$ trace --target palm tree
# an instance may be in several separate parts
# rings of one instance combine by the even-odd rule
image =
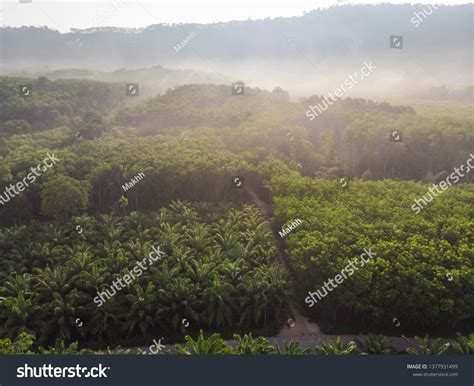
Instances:
[[[267,339],[261,336],[257,338],[253,338],[251,334],[247,334],[242,337],[236,333],[233,338],[237,341],[237,346],[235,350],[236,354],[243,355],[273,354],[277,354],[277,350],[274,346],[270,345]]]
[[[158,267],[154,265],[150,267],[147,279],[154,284],[155,284],[156,288],[160,288],[162,289],[167,287],[177,278],[180,273],[179,267],[175,266],[175,267],[170,268],[170,263],[169,259],[163,261],[163,263]]]
[[[240,282],[244,276],[245,272],[247,272],[249,268],[244,259],[240,258],[233,261],[228,259],[222,260],[223,259],[214,260],[220,262],[219,267],[219,271],[222,273],[223,279],[235,286],[237,286]]]
[[[252,261],[256,263],[265,263],[271,261],[271,258],[276,256],[276,250],[274,247],[270,247],[265,246],[265,242],[269,238],[261,234],[260,236],[252,230],[248,230],[243,233],[244,238],[245,238],[243,250],[242,252],[248,261]],[[268,251],[270,253],[265,253]]]
[[[114,241],[111,245],[108,241],[105,241],[102,247],[103,259],[101,260],[105,265],[108,271],[112,273],[121,271],[126,268],[129,264],[129,256],[126,252],[122,247],[122,243],[118,241]]]
[[[289,285],[287,279],[287,274],[281,266],[273,265],[268,266],[260,266],[255,269],[255,280],[266,283],[267,287],[266,293],[270,307],[270,311],[273,311],[272,320],[279,321],[283,311],[288,312],[289,306],[289,296],[288,298]]]
[[[176,345],[176,350],[179,354],[192,355],[215,355],[219,354],[223,355],[228,354],[232,354],[233,352],[232,348],[222,339],[221,339],[219,334],[212,334],[209,338],[205,338],[202,330],[200,330],[199,338],[195,341],[191,336],[186,336],[185,339],[186,344],[184,346]]]
[[[89,270],[93,266],[95,266],[92,256],[91,252],[75,252],[71,249],[70,257],[66,263],[67,268],[72,275],[79,275],[79,279],[83,272]]]
[[[32,248],[32,255],[33,267],[44,267],[48,265],[54,265],[56,261],[56,257],[51,244],[48,242],[43,243],[34,243],[34,246]]]
[[[198,215],[197,213],[188,202],[179,200],[177,200],[172,202],[169,206],[174,215],[175,221],[186,224],[193,222],[198,222]]]
[[[125,216],[125,209],[128,205],[128,198],[122,195],[119,199],[119,205],[123,210],[123,216]]]
[[[16,297],[12,296],[8,297],[0,303],[0,313],[1,319],[5,320],[4,329],[8,337],[14,338],[23,332],[29,332],[33,331],[38,327],[38,323],[41,307],[27,295],[25,291],[20,291]]]
[[[98,288],[102,288],[104,283],[108,278],[104,271],[103,264],[99,261],[95,260],[95,264],[88,263],[90,256],[88,255],[79,257],[76,261],[76,259],[70,263],[72,272],[78,272],[77,276],[77,280],[75,283],[76,288],[84,293],[89,295],[91,298],[95,297]],[[84,268],[80,271],[77,271],[82,264],[85,264]]]
[[[0,295],[7,297],[9,296],[14,297],[18,296],[22,292],[26,294],[30,289],[30,276],[24,275],[15,275],[9,277],[5,282],[0,290]]]
[[[122,235],[124,231],[124,228],[119,218],[115,216],[111,215],[104,214],[99,217],[99,232],[98,236],[100,240],[105,240],[109,242],[114,242],[112,241],[120,240]]]
[[[44,226],[43,228],[43,232],[39,233],[42,237],[42,241],[52,243],[50,244],[62,243],[65,238],[66,234],[66,232],[64,228],[59,226],[55,226],[54,224],[50,224],[49,226]]]
[[[467,337],[458,334],[456,341],[458,342],[452,344],[453,351],[456,353],[470,355],[474,354],[474,332]]]
[[[185,239],[188,245],[199,253],[204,253],[209,247],[211,243],[210,238],[211,240],[209,228],[206,224],[198,224],[188,228]]]
[[[299,347],[299,342],[290,341],[286,341],[283,350],[278,346],[277,347],[277,353],[281,355],[308,355],[312,352],[311,348],[306,348],[304,349]]]
[[[193,250],[185,246],[183,247],[179,246],[173,249],[173,255],[168,258],[174,266],[178,268],[182,272],[186,271],[190,268],[188,266],[190,262],[194,262],[195,254]]]
[[[157,295],[158,309],[155,315],[157,319],[167,318],[168,324],[171,320],[172,328],[176,331],[184,319],[193,320],[197,320],[198,316],[197,312],[192,308],[196,304],[197,296],[196,286],[187,278],[179,277],[177,279],[170,283],[165,287],[159,289]]]
[[[0,339],[0,354],[16,354],[14,355],[23,354],[35,354],[30,350],[35,342],[35,336],[26,332],[22,332],[17,336],[13,343],[10,339]]]
[[[87,323],[90,334],[92,339],[99,339],[99,341],[116,341],[120,336],[120,325],[119,316],[124,315],[126,309],[120,306],[119,302],[115,296],[105,303],[102,307],[95,309]]]
[[[450,343],[445,342],[441,339],[430,339],[427,334],[424,338],[415,337],[415,346],[410,345],[413,343],[407,338],[403,337],[409,345],[406,350],[407,353],[413,355],[442,355],[447,353],[450,348]]]
[[[76,277],[71,275],[69,270],[65,267],[58,266],[52,269],[47,267],[43,270],[39,268],[34,268],[34,288],[38,293],[40,301],[48,302],[52,300],[54,292],[64,296],[74,288],[74,284],[76,280]]]
[[[142,257],[147,255],[144,252],[144,247],[142,242],[138,240],[134,240],[130,239],[125,244],[126,249],[133,255],[136,259],[141,260],[144,258]]]
[[[80,302],[81,296],[77,290],[78,289],[73,289],[64,298],[60,293],[56,292],[53,295],[53,299],[49,308],[53,311],[53,319],[58,325],[51,324],[52,320],[48,320],[48,322],[46,330],[51,332],[51,336],[55,336],[57,334],[57,340],[62,340],[69,341],[71,337],[71,331],[76,329],[76,324],[75,322],[79,313],[76,307]],[[50,334],[46,334],[47,337]],[[49,319],[49,317],[45,318]]]
[[[130,292],[125,297],[129,311],[126,316],[126,323],[125,327],[129,334],[130,335],[139,330],[141,334],[146,336],[149,332],[153,331],[155,325],[153,316],[155,312],[155,306],[156,302],[155,293],[155,287],[152,283],[148,283],[145,289],[140,284],[134,284]]]
[[[186,272],[186,276],[192,280],[195,284],[202,288],[209,287],[212,283],[217,271],[217,264],[213,262],[207,263],[195,260],[190,261],[185,263]]]
[[[179,235],[181,231],[181,225],[179,224],[170,225],[169,223],[164,223],[159,226],[161,231],[160,238],[161,244],[163,245],[165,253],[169,256],[173,254],[173,247],[178,244],[178,241],[180,237]]]
[[[79,292],[75,286],[77,279],[77,275],[73,275],[72,272],[65,267],[58,266],[53,269],[47,267],[43,270],[35,267],[33,279],[35,292],[38,294],[37,301],[46,304],[42,308],[43,320],[48,322],[44,324],[45,334],[40,339],[43,341],[50,337],[55,336],[60,339],[69,340],[71,336],[71,329],[75,329],[76,309],[82,303],[83,294]]]
[[[362,351],[368,354],[374,354],[376,355],[387,354],[397,353],[392,341],[388,340],[385,336],[381,335],[373,335],[371,334],[365,337],[364,337],[362,341],[359,345]]]
[[[205,289],[203,295],[203,301],[206,307],[203,313],[203,319],[207,320],[209,327],[214,326],[221,328],[232,325],[232,319],[233,315],[232,310],[234,303],[232,292],[233,287],[228,282],[222,282],[218,275],[214,275],[214,278],[210,286]]]
[[[316,352],[321,355],[351,355],[358,354],[358,349],[356,343],[352,341],[344,343],[339,336],[334,343],[329,341],[326,342],[319,340],[318,346],[316,348]]]
[[[266,311],[269,300],[267,294],[267,284],[255,279],[249,275],[244,277],[244,278],[239,286],[242,289],[243,293],[240,306],[241,312],[240,324],[248,328],[251,324],[258,325],[263,316],[265,327],[266,325]]]
[[[236,223],[229,221],[225,221],[224,219],[220,219],[219,221],[213,223],[211,227],[211,232],[217,236],[217,235],[221,235],[221,238],[235,234],[238,232],[238,223]]]
[[[233,208],[229,210],[227,214],[226,225],[228,224],[231,228],[238,230],[236,229],[242,229],[243,223],[244,225],[244,220],[246,219],[245,214],[250,215],[252,214],[248,213],[244,213],[244,211]]]
[[[13,272],[23,273],[25,271],[32,270],[32,263],[34,259],[33,252],[34,244],[28,242],[28,245],[22,246],[14,246],[10,252],[6,254],[6,258],[8,262],[7,267],[9,275]]]
[[[219,247],[221,251],[224,258],[237,259],[242,253],[243,249],[235,233],[228,233],[222,232],[224,233],[219,233],[215,236],[215,240]]]

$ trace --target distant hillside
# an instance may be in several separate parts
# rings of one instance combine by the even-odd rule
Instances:
[[[391,95],[406,88],[412,91],[424,87],[437,87],[448,84],[458,88],[472,85],[472,32],[473,5],[439,6],[420,23],[414,23],[415,13],[427,9],[427,5],[342,5],[311,12],[299,17],[227,22],[204,25],[198,24],[154,25],[138,30],[111,28],[94,29],[63,34],[44,28],[2,28],[2,73],[26,66],[34,67],[110,69],[147,67],[157,65],[196,69],[210,73],[219,73],[241,79],[250,84],[271,89],[277,86],[308,95],[330,91],[349,74],[358,70],[366,60],[371,60],[377,67],[376,74],[351,92],[376,94],[390,91]],[[390,35],[404,36],[404,49],[390,49]]]
[[[227,84],[231,82],[231,79],[219,74],[213,74],[200,71],[188,70],[177,70],[166,68],[158,65],[149,68],[131,69],[123,69],[107,72],[95,70],[81,69],[74,68],[53,70],[48,68],[36,69],[23,69],[10,72],[16,76],[27,77],[45,77],[52,80],[59,79],[81,79],[102,81],[109,82],[119,82],[124,85],[127,83],[139,83],[139,93],[141,96],[152,95],[164,92],[177,86],[188,84]]]

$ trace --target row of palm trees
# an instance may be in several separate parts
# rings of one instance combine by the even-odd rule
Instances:
[[[222,205],[212,208],[207,204],[194,204],[178,201],[154,214],[133,213],[125,217],[110,215],[74,217],[70,223],[37,223],[0,230],[0,337],[16,338],[23,332],[34,333],[40,346],[62,341],[68,344],[77,339],[82,347],[114,345],[118,343],[138,345],[159,334],[167,337],[168,341],[182,337],[185,333],[203,328],[229,334],[238,331],[274,331],[288,316],[288,280],[282,267],[276,264],[276,250],[271,245],[271,234],[266,230],[264,221],[257,210],[251,206],[234,209]],[[127,288],[119,292],[98,309],[93,298],[116,279],[131,270],[138,260],[148,256],[151,246],[160,244],[167,256],[151,266]],[[190,323],[186,328],[182,322],[185,318]]]
[[[254,338],[251,333],[243,335],[235,334],[233,343],[226,342],[217,332],[206,337],[201,329],[196,339],[187,334],[184,344],[178,344],[171,350],[167,348],[153,351],[139,349],[135,351],[119,348],[96,351],[88,349],[80,349],[77,342],[67,345],[62,341],[57,342],[56,347],[37,347],[34,336],[25,332],[21,333],[16,340],[6,339],[0,339],[0,354],[132,354],[170,354],[193,355],[307,355],[311,354],[324,355],[385,355],[396,354],[429,355],[459,354],[474,355],[474,334],[467,336],[458,335],[455,342],[447,342],[441,339],[429,339],[428,337],[411,339],[405,338],[406,348],[397,350],[389,339],[381,335],[372,335],[346,342],[339,337],[334,341],[319,341],[314,349],[301,347],[297,341],[286,341],[283,346],[271,344],[268,339],[262,336]]]
[[[283,346],[273,345],[264,337],[253,338],[252,334],[239,335],[235,333],[234,338],[235,344],[231,345],[225,341],[216,333],[206,337],[201,329],[199,336],[195,340],[190,336],[185,336],[185,345],[176,345],[175,350],[178,354],[193,355],[227,354],[250,355],[306,355],[310,354],[327,355],[358,355],[373,354],[377,355],[396,354],[429,355],[458,354],[474,354],[474,333],[467,337],[458,335],[456,342],[447,342],[442,339],[429,339],[429,337],[410,339],[404,337],[406,344],[406,349],[397,349],[389,338],[382,335],[371,335],[352,341],[344,341],[339,337],[334,341],[324,341],[320,340],[314,349],[300,347],[299,343],[294,341],[286,341]]]

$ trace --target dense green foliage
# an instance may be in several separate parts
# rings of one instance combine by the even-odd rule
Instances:
[[[232,189],[231,178],[236,175],[244,176],[249,185],[263,193],[263,182],[276,174],[287,174],[292,170],[306,176],[330,178],[346,175],[368,179],[388,178],[438,180],[442,175],[463,163],[474,146],[473,123],[469,120],[449,118],[433,119],[417,116],[411,108],[349,98],[338,102],[325,114],[311,122],[305,116],[305,111],[314,98],[297,103],[289,102],[287,93],[278,88],[271,92],[248,88],[244,97],[231,96],[227,86],[188,85],[138,103],[120,104],[124,99],[124,85],[88,81],[64,80],[1,78],[0,151],[0,186],[6,186],[24,178],[30,168],[42,160],[48,151],[54,151],[61,162],[39,178],[35,185],[0,209],[0,218],[3,223],[24,222],[41,215],[41,199],[48,200],[47,193],[40,194],[47,181],[58,174],[70,177],[91,188],[87,208],[81,204],[78,208],[90,212],[114,210],[123,192],[121,186],[139,173],[144,173],[147,177],[127,194],[130,210],[157,210],[174,199],[217,201],[243,201],[243,193]],[[25,83],[33,84],[32,97],[19,97],[19,86]],[[389,141],[389,130],[402,130],[403,143],[394,143]],[[461,180],[467,182],[470,174]]]
[[[91,81],[67,79],[52,81],[44,77],[35,79],[6,77],[0,77],[0,132],[18,134],[52,128],[65,125],[72,126],[80,124],[80,119],[85,118],[87,112],[93,110],[105,115],[120,102],[125,102],[125,87],[119,84]],[[22,96],[19,89],[23,86],[27,86],[30,90],[30,96]]]
[[[367,330],[390,329],[395,332],[393,317],[401,321],[401,330],[420,329],[424,331],[443,327],[448,331],[463,328],[474,328],[474,190],[472,184],[453,187],[436,198],[418,215],[411,208],[414,199],[421,197],[428,189],[428,185],[412,182],[352,180],[346,190],[336,181],[328,181],[297,177],[276,177],[271,181],[270,186],[275,204],[275,224],[279,226],[296,218],[302,219],[302,224],[286,237],[290,262],[301,289],[302,300],[308,291],[315,291],[344,268],[350,260],[358,257],[370,247],[377,255],[310,309],[304,305],[313,315],[331,324],[333,331],[349,326]]]
[[[151,339],[156,328],[171,339],[185,331],[181,321],[186,318],[194,330],[200,326],[231,333],[237,329],[274,329],[287,317],[286,294],[288,284],[285,273],[275,262],[275,250],[270,244],[271,239],[264,222],[254,208],[247,206],[239,210],[216,210],[207,205],[197,205],[175,202],[167,209],[145,215],[135,212],[124,218],[106,215],[96,218],[84,216],[75,218],[68,224],[40,224],[4,229],[1,233],[0,247],[2,252],[0,296],[5,298],[0,307],[1,333],[12,338],[22,331],[35,332],[41,344],[54,343],[55,339],[69,341],[80,338],[83,343],[115,344],[119,341],[139,341]],[[155,264],[127,288],[118,293],[99,308],[93,300],[97,292],[109,287],[114,279],[128,272],[147,255],[153,245],[161,245],[167,256]],[[76,317],[82,321],[82,326],[77,326]]]
[[[405,331],[454,333],[472,331],[474,310],[473,190],[467,175],[458,186],[448,189],[417,216],[410,210],[413,200],[426,192],[427,186],[419,182],[382,179],[437,181],[465,161],[474,144],[472,120],[461,117],[426,118],[407,107],[350,98],[339,101],[325,114],[311,122],[305,116],[306,107],[318,97],[291,103],[287,92],[277,88],[271,92],[247,88],[244,96],[232,97],[228,86],[187,85],[144,100],[126,99],[124,85],[90,81],[11,78],[0,78],[0,187],[19,182],[51,151],[60,160],[25,190],[0,207],[0,335],[13,340],[24,331],[36,335],[38,347],[54,346],[66,352],[74,340],[86,347],[147,344],[159,333],[169,342],[181,340],[185,334],[202,329],[229,337],[234,333],[273,334],[291,314],[292,287],[307,310],[303,298],[370,246],[378,256],[310,311],[328,332],[346,330],[348,326],[370,332]],[[93,299],[116,278],[128,272],[157,244],[162,245],[167,256],[99,308]],[[304,222],[283,241],[288,249],[289,274],[280,266],[270,224],[249,201],[271,208],[274,203],[273,231],[298,217]],[[237,337],[240,353],[273,352],[262,338]],[[319,353],[352,353],[361,349],[340,342],[319,345]],[[227,350],[226,345],[190,342],[184,351]],[[391,351],[390,345],[373,337],[365,346],[370,353]],[[336,180],[345,175],[360,177],[343,190]],[[389,142],[389,130],[403,130],[403,143]],[[18,96],[21,84],[32,84],[32,96]],[[145,177],[126,191],[121,187],[142,172]],[[234,176],[244,177],[244,188],[238,190],[231,183]],[[281,351],[299,353],[299,348],[290,344]],[[393,317],[401,321],[401,329],[394,330]]]

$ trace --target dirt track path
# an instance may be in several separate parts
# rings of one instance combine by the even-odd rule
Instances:
[[[296,305],[290,304],[291,311],[293,316],[280,330],[277,337],[301,337],[311,335],[322,337],[326,334],[322,334],[319,327],[316,323],[311,322],[304,316],[302,311],[298,310]],[[270,225],[271,223],[273,211],[273,206],[265,202],[250,188],[246,187],[245,190],[251,198],[252,202],[258,207],[268,222],[267,230],[273,234],[273,244],[277,249],[280,262],[290,273],[291,271],[289,261],[285,251],[285,246],[284,242],[278,234],[274,232]]]

